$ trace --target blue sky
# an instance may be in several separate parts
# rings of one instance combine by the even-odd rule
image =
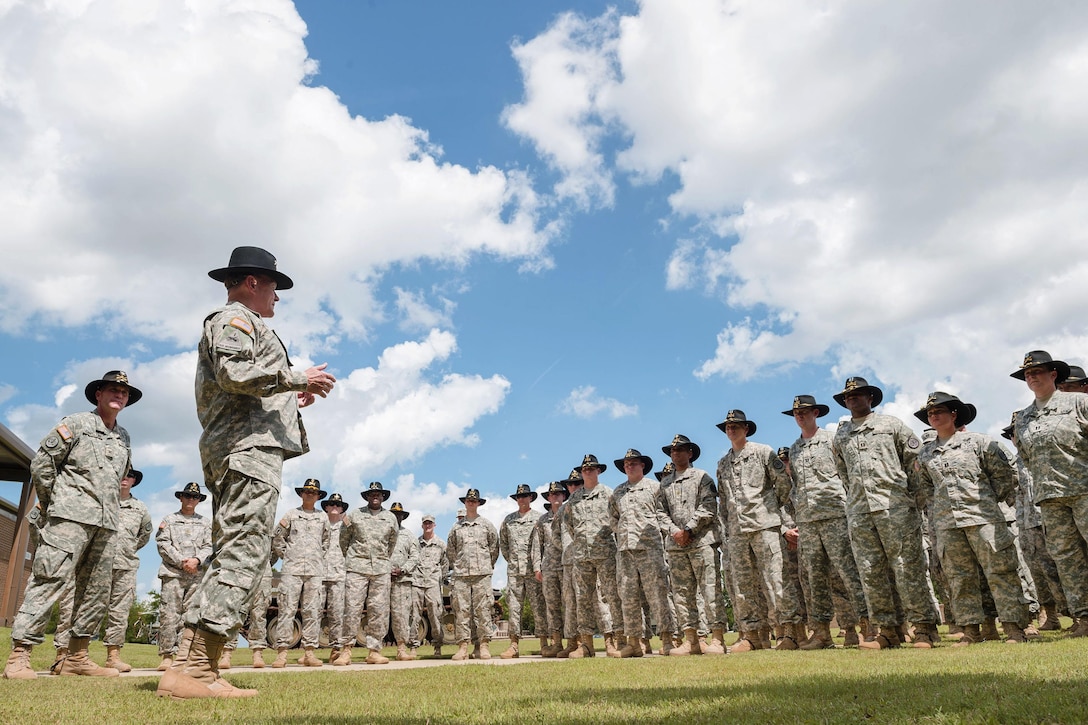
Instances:
[[[809,6],[772,2],[343,2],[247,0],[206,5],[98,0],[47,8],[18,1],[0,12],[0,203],[5,269],[0,272],[0,418],[33,448],[62,415],[86,408],[81,387],[110,368],[124,367],[146,398],[121,416],[146,479],[136,491],[158,519],[176,508],[172,492],[200,475],[192,381],[199,321],[224,298],[206,274],[242,243],[265,246],[296,281],[271,320],[299,364],[327,361],[341,382],[333,396],[304,412],[314,451],[286,467],[281,511],[298,503],[292,489],[311,476],[357,505],[365,482],[381,479],[414,515],[436,513],[444,533],[467,486],[478,487],[492,500],[481,511],[498,524],[519,482],[543,488],[591,451],[609,462],[634,446],[663,464],[662,446],[680,432],[699,442],[709,471],[728,444],[714,424],[739,407],[760,425],[754,440],[786,446],[797,436],[793,420],[779,414],[801,392],[831,403],[847,376],[861,374],[885,388],[885,411],[907,418],[934,388],[956,393],[980,407],[977,429],[996,432],[1027,399],[1025,386],[1006,377],[1028,349],[1043,348],[1070,362],[1085,362],[1083,255],[1088,212],[1086,9],[1073,5],[1020,8],[978,3],[876,7],[856,1]],[[142,556],[140,593],[157,586],[152,546]]]

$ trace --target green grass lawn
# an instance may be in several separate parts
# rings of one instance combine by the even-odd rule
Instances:
[[[1062,640],[1051,633],[1044,643],[1013,645],[994,643],[954,649],[947,644],[934,650],[767,652],[708,657],[581,660],[508,667],[464,666],[401,671],[342,672],[327,668],[270,676],[248,672],[227,673],[235,685],[260,688],[261,695],[253,700],[173,702],[154,697],[156,678],[99,679],[42,677],[32,682],[0,681],[0,722],[50,723],[67,719],[106,725],[155,722],[330,723],[374,722],[378,723],[667,722],[699,723],[772,722],[1060,722],[1088,722],[1088,639]],[[159,662],[153,646],[127,645],[122,654],[134,666],[153,666]],[[36,648],[33,663],[41,669],[53,660],[51,644]],[[96,641],[90,653],[100,663],[104,661],[104,648]],[[8,652],[10,630],[0,630],[0,645]],[[496,640],[492,648],[497,654],[508,643]],[[249,650],[239,651],[238,662],[248,662]]]

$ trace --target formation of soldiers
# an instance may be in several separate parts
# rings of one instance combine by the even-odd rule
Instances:
[[[712,475],[695,467],[701,447],[682,434],[661,448],[671,463],[650,479],[654,461],[634,448],[613,463],[627,478],[613,490],[599,481],[607,466],[589,453],[565,480],[548,483],[544,515],[531,509],[538,493],[521,484],[511,497],[519,504],[497,530],[478,510],[487,502],[472,488],[460,499],[465,508],[444,543],[434,534],[434,516],[425,516],[419,539],[402,526],[409,515],[377,481],[361,494],[367,507],[351,513],[340,495],[329,496],[313,478],[296,490],[304,504],[275,522],[284,461],[310,450],[300,411],[331,392],[336,382],[323,365],[295,371],[280,340],[265,323],[291,279],[276,269],[275,257],[258,247],[238,247],[227,266],[208,273],[227,290],[227,303],[206,316],[198,354],[196,398],[205,486],[213,498],[211,530],[194,509],[206,496],[195,481],[176,493],[182,509],[162,522],[156,539],[163,562],[162,675],[155,694],[173,699],[256,697],[223,678],[247,612],[255,667],[270,639],[263,629],[275,559],[283,559],[273,667],[284,667],[296,607],[302,612],[303,666],[321,666],[314,654],[323,611],[333,645],[332,665],[348,665],[360,633],[370,665],[388,663],[380,650],[391,623],[399,659],[415,658],[419,617],[429,618],[436,657],[445,644],[441,587],[448,576],[454,616],[455,660],[487,657],[494,632],[491,578],[500,552],[508,562],[511,642],[501,657],[519,657],[523,607],[528,603],[544,657],[592,658],[598,632],[610,657],[642,657],[656,633],[664,655],[724,654],[729,605],[740,636],[727,651],[820,649],[834,646],[829,623],[837,618],[845,644],[874,649],[938,644],[939,600],[961,646],[994,638],[1017,644],[1059,627],[1059,614],[1073,618],[1068,637],[1088,637],[1088,382],[1082,369],[1033,350],[1014,373],[1035,396],[1004,431],[1018,457],[997,441],[967,429],[978,413],[973,405],[937,390],[914,415],[930,426],[923,443],[902,420],[874,412],[884,393],[861,377],[851,377],[833,399],[850,413],[833,434],[816,423],[831,410],[810,395],[797,395],[787,411],[801,429],[797,441],[778,451],[750,439],[758,427],[742,410],[731,410],[718,426],[731,444]],[[37,545],[32,575],[15,621],[4,678],[34,679],[29,652],[41,642],[53,604],[71,599],[66,649],[53,668],[58,674],[115,677],[123,667],[114,616],[107,631],[108,667],[100,667],[88,658],[88,641],[134,577],[136,552],[151,536],[145,508],[130,501],[138,472],[132,470],[130,437],[116,417],[143,396],[123,371],[111,371],[83,390],[93,410],[66,416],[42,441],[30,467],[40,507],[31,514]]]

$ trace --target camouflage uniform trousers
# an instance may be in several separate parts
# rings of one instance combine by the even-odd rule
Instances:
[[[544,567],[541,572],[542,576],[541,589],[545,610],[546,633],[550,634],[556,632],[565,633],[564,620],[563,581],[563,567]]]
[[[367,615],[364,646],[368,649],[377,650],[381,648],[390,623],[390,614],[389,609],[391,589],[390,574],[369,575],[348,571],[346,582],[346,603],[344,628],[341,646],[351,646],[356,638],[356,632],[361,622],[364,609]]]
[[[279,472],[269,468],[266,474],[272,480],[266,481],[229,469],[214,473],[205,468],[205,480],[212,499],[212,540],[215,552],[210,566],[205,572],[185,616],[186,625],[232,639],[241,628],[244,613],[249,611],[267,571],[280,487]]]
[[[643,605],[644,598],[649,605],[650,613],[658,626],[658,631],[663,635],[677,633],[677,627],[674,613],[668,602],[669,580],[663,550],[653,549],[634,549],[618,551],[618,586],[624,626],[615,628],[616,632],[623,631],[633,636],[641,637],[649,627],[649,617],[645,616]]]
[[[289,647],[293,628],[295,611],[300,611],[302,616],[302,638],[301,643],[303,648],[315,648],[319,645],[321,614],[321,607],[324,595],[322,576],[302,576],[282,573],[277,596],[280,614],[277,621],[276,642],[277,649]]]
[[[577,615],[576,592],[574,584],[574,565],[563,565],[562,570],[563,629],[564,636],[568,638],[576,636],[578,632],[577,623]]]
[[[1045,537],[1042,525],[1020,531],[1020,539],[1022,550],[1035,581],[1039,604],[1043,606],[1055,606],[1059,612],[1068,613],[1068,606],[1061,585],[1056,565],[1047,550]]]
[[[766,625],[765,613],[769,611],[776,615],[773,619],[775,624],[795,624],[801,621],[799,598],[796,588],[786,580],[782,548],[782,538],[777,527],[731,536],[727,539],[737,599],[733,602],[740,632],[755,631]],[[764,607],[760,605],[761,598],[767,603]]]
[[[726,616],[719,558],[716,546],[704,545],[668,550],[668,562],[677,622],[679,630],[696,629],[702,635],[708,634],[707,629],[724,629]]]
[[[1041,502],[1040,506],[1048,551],[1056,564],[1071,616],[1079,618],[1088,616],[1088,495],[1048,499]]]
[[[74,582],[71,636],[90,637],[96,633],[107,609],[115,546],[116,532],[51,516],[39,532],[39,544],[34,557],[31,576],[12,628],[12,641],[33,645],[41,644],[44,639],[44,631],[54,605]]]
[[[837,578],[844,586],[847,596],[847,608],[854,611],[853,624],[839,620],[840,627],[856,625],[858,614],[867,615],[864,592],[850,543],[847,520],[845,516],[804,523],[799,528],[800,544],[799,548],[807,571],[810,596],[808,611],[810,623],[830,622],[833,614],[839,611],[834,602],[834,583]]]
[[[1010,622],[1025,626],[1032,620],[1017,569],[1017,563],[1012,536],[1005,524],[1000,523],[939,530],[936,537],[940,556],[948,577],[957,626],[981,624],[986,614],[983,606],[979,566],[983,570],[993,596],[999,619],[1003,622]]]
[[[1023,590],[1028,602],[1028,606],[1033,615],[1040,611],[1037,588],[1029,566],[1023,552],[1017,522],[1012,522],[1006,522],[1009,533],[1012,535],[1017,563],[1017,571]]]
[[[199,576],[189,576],[185,577],[163,579],[159,615],[158,650],[160,656],[172,655],[177,652],[179,635],[183,627],[184,615],[190,606],[198,587],[200,580]]]
[[[583,560],[576,563],[574,570],[575,597],[577,610],[577,630],[579,635],[593,635],[599,623],[602,633],[622,631],[624,626],[622,609],[618,589],[616,559],[614,555],[600,560]],[[605,605],[603,610],[597,606],[598,595],[603,598]]]
[[[54,637],[54,644],[55,648],[67,648],[69,643],[69,636],[71,628],[74,603],[74,581],[68,583],[58,602],[58,619],[56,631]]]
[[[264,649],[269,646],[267,630],[267,614],[271,601],[272,576],[263,576],[248,612],[248,626],[245,632],[245,636],[251,649]],[[228,641],[225,648],[231,650],[237,649],[238,640],[237,631]]]
[[[914,624],[936,624],[937,613],[933,603],[923,551],[920,516],[915,508],[897,507],[891,509],[863,514],[849,519],[851,545],[865,594],[866,603],[873,625],[881,627],[893,627],[904,623],[904,618]]]
[[[104,645],[123,647],[125,642],[129,621],[129,613],[135,598],[137,582],[137,569],[113,569],[112,578],[105,633],[102,641]]]
[[[521,621],[524,601],[528,600],[534,621],[534,635],[538,637],[544,634],[544,620],[545,616],[544,605],[541,583],[537,581],[533,574],[526,575],[508,575],[507,595],[509,630],[512,636],[521,636],[522,628]]]
[[[391,625],[394,638],[398,644],[410,645],[417,639],[416,635],[419,618],[416,608],[415,587],[411,582],[393,581],[391,585],[390,601]]]
[[[493,634],[492,609],[494,600],[491,584],[491,574],[475,576],[453,576],[451,582],[451,596],[453,613],[455,624],[455,638],[457,643],[470,642],[475,636],[480,641],[491,641]],[[474,633],[471,626],[475,627]]]
[[[441,588],[438,584],[426,587],[414,586],[415,605],[420,618],[426,617],[430,623],[430,630],[432,645],[443,646],[445,639],[445,631],[443,618],[444,607]],[[422,642],[413,641],[417,647]]]
[[[800,554],[797,548],[790,549],[787,543],[783,543],[782,547],[784,564],[784,580],[788,585],[792,585],[797,595],[801,620],[803,622],[808,620],[808,601],[809,597],[807,568],[800,558]]]
[[[344,579],[323,581],[322,594],[324,609],[323,627],[327,629],[328,642],[335,647],[343,640],[345,619],[346,601],[346,576]]]

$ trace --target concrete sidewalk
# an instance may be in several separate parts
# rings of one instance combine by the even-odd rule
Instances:
[[[359,662],[344,666],[334,666],[326,664],[321,667],[307,667],[290,664],[285,668],[275,669],[268,666],[257,670],[251,666],[233,666],[228,670],[221,670],[221,675],[242,674],[285,674],[308,672],[371,672],[451,666],[479,665],[484,666],[504,666],[535,663],[562,662],[567,660],[555,658],[541,658],[538,654],[505,660],[495,656],[488,660],[476,660],[452,661],[447,657],[440,659],[419,659],[411,661],[399,661],[391,660],[387,665],[370,665]],[[122,673],[121,677],[154,677],[161,676],[161,672],[153,668],[134,669],[130,672]],[[37,674],[48,676],[47,672]]]

